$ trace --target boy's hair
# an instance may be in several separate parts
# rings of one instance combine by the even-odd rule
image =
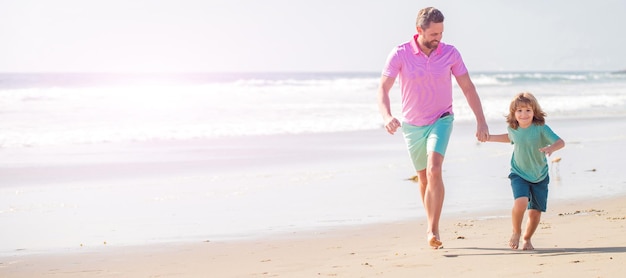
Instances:
[[[441,11],[433,7],[422,8],[418,13],[418,14],[416,22],[416,26],[422,28],[420,29],[424,30],[428,29],[431,23],[440,23],[444,21],[444,17]]]
[[[533,111],[533,124],[538,125],[545,125],[545,118],[547,115],[541,108],[537,100],[534,95],[528,92],[523,92],[516,95],[512,100],[510,104],[509,113],[506,118],[507,122],[511,128],[516,129],[519,127],[519,124],[515,117],[516,110],[520,107],[530,107]]]

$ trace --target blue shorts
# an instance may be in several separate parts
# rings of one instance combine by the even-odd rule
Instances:
[[[402,124],[402,129],[410,156],[416,171],[420,171],[426,168],[428,154],[434,151],[444,156],[446,151],[453,127],[454,115],[448,114],[438,119],[434,124],[425,126],[416,126],[405,123]]]
[[[546,212],[548,192],[549,176],[548,176],[543,180],[537,183],[533,183],[525,180],[515,173],[511,173],[509,176],[513,193],[515,199],[522,197],[528,197],[529,201],[528,205],[528,209],[533,209],[538,210],[542,212]]]

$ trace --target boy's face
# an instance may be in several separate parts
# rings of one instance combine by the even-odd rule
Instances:
[[[534,112],[532,108],[531,107],[526,105],[521,105],[523,106],[518,106],[515,111],[515,118],[519,124],[520,127],[524,128],[528,127],[532,124],[534,116]]]

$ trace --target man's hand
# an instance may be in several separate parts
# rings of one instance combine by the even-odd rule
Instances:
[[[478,124],[477,129],[476,135],[477,139],[481,142],[487,142],[489,138],[489,132],[488,127],[486,123],[482,123],[484,124]]]
[[[395,118],[396,117],[392,117],[386,122],[385,127],[386,129],[389,134],[393,135],[401,125],[400,121]]]

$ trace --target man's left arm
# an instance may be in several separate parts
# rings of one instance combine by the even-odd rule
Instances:
[[[488,125],[487,125],[483,111],[481,102],[475,87],[473,83],[470,78],[469,73],[464,74],[459,76],[455,76],[456,80],[464,95],[467,101],[475,116],[477,123],[477,128],[476,135],[477,139],[481,142],[487,142],[489,135]]]

